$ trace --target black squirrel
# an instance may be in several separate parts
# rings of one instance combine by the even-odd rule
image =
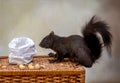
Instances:
[[[60,62],[66,57],[70,58],[70,60],[76,62],[77,65],[81,64],[82,65],[86,67],[92,67],[93,63],[98,59],[102,56],[101,55],[103,45],[103,43],[106,48],[107,46],[107,49],[111,48],[111,40],[112,36],[110,32],[109,31],[109,27],[106,23],[102,21],[98,21],[94,18],[96,18],[96,16],[93,16],[83,29],[82,31],[83,37],[79,35],[73,35],[66,37],[61,37],[57,35],[55,35],[53,31],[48,35],[44,38],[43,39],[40,43],[39,46],[45,48],[49,48],[55,51],[57,53],[55,54],[51,53],[48,55],[53,56],[55,56],[55,59],[50,60],[50,62]],[[99,37],[98,37],[97,33],[99,33],[100,34],[103,41],[104,42],[101,42]]]

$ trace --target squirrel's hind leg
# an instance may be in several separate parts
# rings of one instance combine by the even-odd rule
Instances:
[[[76,65],[82,64],[80,65],[87,67],[92,67],[93,63],[94,63],[93,60],[92,60],[90,55],[88,51],[83,48],[79,48],[79,49],[76,53],[77,60],[76,61]]]

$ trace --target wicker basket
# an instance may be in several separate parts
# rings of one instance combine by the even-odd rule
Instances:
[[[32,63],[34,64],[38,63],[42,65],[44,65],[45,68],[37,69],[31,69],[33,70],[28,69],[27,64],[26,67],[24,70],[20,70],[18,66],[19,65],[12,65],[8,63],[8,58],[6,57],[2,57],[0,60],[0,64],[7,66],[5,67],[7,68],[2,68],[2,65],[0,68],[0,83],[85,83],[85,71],[83,67],[79,66],[75,66],[75,64],[68,61],[64,61],[61,63],[54,63],[50,64],[48,61],[49,58],[50,60],[50,58],[46,56],[47,57],[39,56],[35,56]]]

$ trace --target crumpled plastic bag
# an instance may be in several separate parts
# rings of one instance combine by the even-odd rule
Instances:
[[[37,53],[37,52],[35,48],[35,44],[34,43],[30,38],[24,37],[20,37],[18,38],[14,38],[8,45],[10,52],[9,57],[8,55],[9,59],[9,63],[14,64],[26,64],[32,61],[33,57],[31,57]]]

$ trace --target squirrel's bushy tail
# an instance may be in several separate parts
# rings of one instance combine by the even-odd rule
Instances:
[[[98,37],[96,33],[98,33],[96,32],[100,33],[101,36],[103,41],[104,46],[107,46],[105,47],[110,48],[111,44],[111,38],[112,36],[110,32],[109,31],[109,26],[105,23],[102,21],[97,21],[95,20],[96,16],[93,16],[86,26],[84,28],[82,34],[83,32],[84,39],[86,44],[91,51],[91,54],[90,54],[92,57],[94,61],[98,59],[100,57],[102,48],[102,42],[101,42],[99,37]]]

